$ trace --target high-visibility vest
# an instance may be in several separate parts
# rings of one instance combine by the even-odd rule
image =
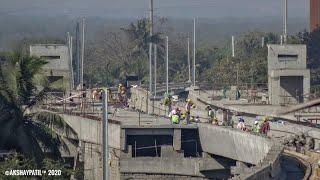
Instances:
[[[179,116],[177,115],[172,115],[171,119],[172,123],[177,124],[179,124]]]

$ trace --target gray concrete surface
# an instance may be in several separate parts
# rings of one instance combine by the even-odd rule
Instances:
[[[219,169],[223,170],[224,168],[223,166],[213,160],[205,161],[201,158],[176,158],[174,157],[166,158],[144,157],[138,157],[140,158],[124,159],[120,160],[120,173],[139,173],[162,174],[170,174],[183,175],[196,176],[205,177],[200,172],[200,165],[203,169],[206,166],[211,166],[212,169],[219,170]],[[203,165],[203,163],[207,163],[211,165]]]
[[[90,180],[98,180],[102,179],[102,144],[101,146],[102,138],[102,122],[97,120],[90,119],[78,116],[74,116],[63,114],[61,114],[65,121],[77,132],[80,142],[80,161],[83,161],[84,165],[84,178]],[[110,165],[109,172],[109,177],[112,179],[120,179],[119,166],[120,144],[120,124],[109,122],[108,125],[108,132],[109,154],[109,159]]]
[[[245,117],[247,125],[253,125],[255,116],[268,116],[274,117],[280,119],[289,120],[293,122],[297,121],[293,114],[283,115],[279,115],[279,113],[291,107],[286,107],[274,105],[256,105],[244,104],[239,101],[228,101],[230,100],[213,101],[204,93],[200,94],[200,96],[198,92],[194,92],[190,91],[189,95],[197,102],[198,106],[206,106],[203,104],[210,104],[215,106],[219,108],[227,109],[231,111],[238,112],[250,115],[250,117]],[[285,124],[275,123],[270,123],[271,130],[269,134],[272,137],[276,139],[278,138],[281,139],[292,136],[292,135],[299,134],[303,133],[315,139],[315,149],[320,148],[320,129],[302,125],[292,123],[288,122],[283,123]]]
[[[282,45],[274,44],[270,44],[268,47],[268,82],[269,102],[274,105],[285,104],[297,104],[307,100],[308,99],[302,96],[310,93],[310,70],[306,66],[306,45],[298,45],[286,44]]]
[[[262,137],[254,135],[244,132],[233,129],[228,129],[228,128],[211,125],[205,124],[198,124],[201,145],[204,152],[208,152],[208,153],[230,158],[244,162],[256,165],[263,161],[263,160],[267,155],[273,144],[272,141]]]
[[[63,77],[62,82],[67,91],[70,87],[71,64],[69,55],[69,51],[67,46],[62,44],[35,44],[30,46],[30,55],[33,56],[39,57],[44,60],[48,62],[43,68],[47,76],[50,76]]]

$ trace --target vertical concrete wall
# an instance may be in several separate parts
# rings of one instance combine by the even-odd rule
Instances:
[[[167,107],[161,104],[161,101],[154,101],[150,100],[150,95],[148,91],[144,89],[138,87],[136,88],[131,88],[131,99],[130,106],[134,108],[142,111],[147,113],[148,111],[152,114],[156,114],[161,116],[165,116],[168,115],[167,108]]]
[[[84,173],[85,179],[96,180],[102,179],[102,144],[101,146],[102,138],[102,123],[103,122],[82,117],[77,116],[65,115],[61,115],[64,119],[78,134],[79,138],[81,142],[81,148],[83,149],[82,156],[84,159]],[[108,133],[109,155],[109,165],[110,163],[109,171],[109,175],[110,179],[120,179],[119,165],[120,147],[120,137],[121,129],[120,124],[117,124],[109,122],[108,125]]]
[[[306,45],[297,45],[293,44],[287,45],[271,44],[269,45],[268,46],[268,72],[273,71],[271,70],[290,69],[306,69]],[[278,55],[298,55],[298,57],[296,61],[290,61],[292,60],[284,61],[279,61]]]
[[[310,75],[310,71],[308,69],[307,75],[303,76],[303,94],[306,95],[310,93],[310,85],[311,87],[310,82],[310,77],[311,79]],[[308,96],[304,96],[304,97],[303,101],[305,102],[309,101],[309,100]]]
[[[30,48],[30,55],[33,56],[41,57],[43,56],[47,57],[48,56],[56,56],[60,58],[48,59],[44,58],[44,60],[48,61],[48,64],[44,66],[44,70],[45,69],[56,71],[69,71],[70,69],[68,48],[66,45],[58,44],[39,44],[35,45],[31,45]]]
[[[63,76],[63,86],[67,89],[65,90],[69,90],[70,86],[71,64],[69,55],[69,51],[67,46],[62,44],[38,44],[34,45],[30,45],[30,55],[33,56],[39,57],[48,62],[43,68],[48,76]]]
[[[306,45],[278,45],[274,44],[272,45],[268,45],[268,83],[269,99],[270,103],[275,105],[284,104],[296,104],[307,100],[307,98],[302,96],[310,93],[310,72],[306,66]],[[297,90],[300,98],[296,98]]]
[[[80,140],[90,142],[90,143],[101,144],[102,140],[102,121],[94,120],[78,116],[64,115],[65,114],[61,115],[64,119],[77,133]],[[113,148],[120,149],[120,134],[121,126],[122,125],[109,122],[108,125],[108,138],[109,146]]]

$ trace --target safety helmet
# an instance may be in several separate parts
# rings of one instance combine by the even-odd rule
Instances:
[[[244,118],[243,117],[239,117],[239,122],[244,122]]]

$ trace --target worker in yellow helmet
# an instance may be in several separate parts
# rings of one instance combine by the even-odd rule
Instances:
[[[191,108],[195,108],[195,105],[189,97],[188,99],[186,99],[185,111],[186,113],[186,120],[187,124],[189,124],[190,116],[190,114]]]

